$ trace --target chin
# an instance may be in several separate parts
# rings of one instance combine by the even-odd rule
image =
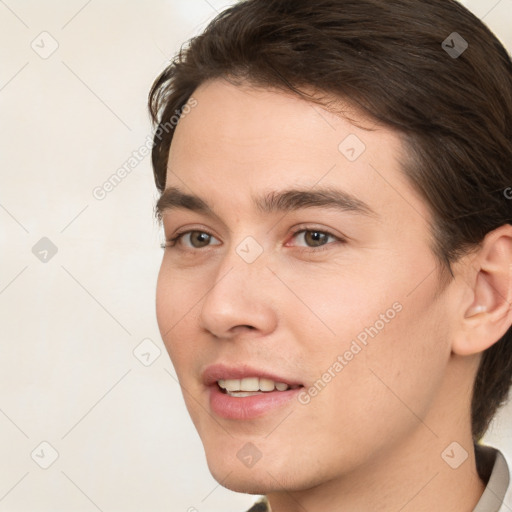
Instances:
[[[213,473],[211,474],[217,482],[225,488],[234,492],[252,495],[264,495],[274,490],[270,487],[269,483],[260,482],[248,477],[244,478],[239,477],[232,474],[227,477],[225,475],[217,475]]]
[[[218,483],[231,491],[254,495],[264,495],[285,489],[289,491],[298,491],[305,490],[318,485],[319,471],[316,475],[297,472],[298,467],[293,467],[285,462],[291,459],[286,456],[267,459],[263,457],[251,467],[247,467],[236,458],[231,456],[231,452],[214,449],[210,452],[207,451],[207,463],[211,474]]]
[[[235,492],[258,495],[264,494],[281,487],[279,484],[281,480],[281,468],[275,468],[262,458],[249,467],[236,457],[236,451],[226,450],[219,450],[215,448],[212,451],[206,450],[206,454],[208,467],[214,479],[221,485],[226,488]]]
[[[238,472],[234,470],[230,473],[222,470],[217,471],[210,469],[211,474],[216,481],[225,488],[235,492],[253,495],[264,495],[285,489],[292,490],[294,486],[290,486],[283,482],[279,475],[274,475],[272,472],[268,473],[265,468],[260,468],[242,472]]]

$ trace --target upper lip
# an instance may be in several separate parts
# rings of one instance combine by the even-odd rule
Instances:
[[[229,365],[220,363],[208,366],[202,373],[202,377],[203,383],[207,386],[215,384],[218,380],[241,379],[251,377],[267,378],[279,383],[284,383],[290,386],[300,386],[303,384],[296,379],[277,374],[270,371],[249,366],[245,364],[233,365]]]

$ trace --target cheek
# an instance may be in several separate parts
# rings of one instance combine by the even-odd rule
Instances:
[[[326,410],[344,424],[351,429],[350,419],[358,418],[365,429],[373,431],[379,425],[388,429],[396,420],[403,425],[418,422],[414,415],[425,415],[441,384],[450,355],[449,332],[443,299],[435,300],[437,285],[435,274],[425,277],[434,265],[427,255],[420,263],[411,264],[412,258],[402,256],[402,260],[393,257],[387,265],[385,257],[352,273],[341,267],[335,279],[303,277],[295,282],[295,291],[309,307],[302,319],[296,334],[307,351],[309,382],[318,382],[317,398],[311,397],[312,410],[317,407],[318,418]],[[419,264],[422,272],[416,271]]]
[[[186,279],[184,276],[172,271],[165,263],[165,256],[158,277],[156,291],[156,316],[161,336],[173,363],[176,367],[177,360],[182,358],[180,347],[187,345],[178,343],[178,340],[190,339],[190,333],[187,332],[192,324],[191,317],[195,314],[194,305],[197,299],[194,299],[194,286],[192,281]]]
[[[165,343],[166,334],[172,326],[175,318],[179,312],[177,309],[176,296],[172,289],[172,282],[169,278],[169,273],[165,269],[165,265],[163,262],[158,276],[156,291],[156,314],[158,324],[162,338]]]
[[[316,375],[310,380],[314,395],[303,401],[298,413],[304,417],[301,431],[294,440],[298,445],[302,439],[314,439],[316,448],[326,460],[336,461],[334,467],[347,467],[368,459],[380,450],[392,450],[416,431],[421,436],[432,436],[431,432],[424,424],[436,430],[428,415],[442,384],[445,365],[449,357],[449,350],[441,337],[441,329],[436,327],[436,311],[418,311],[416,303],[401,297],[402,308],[379,332],[369,329],[376,324],[375,314],[369,314],[370,321],[362,328],[352,325],[352,332],[363,332],[368,335],[365,344],[350,334],[339,336],[338,343],[329,343],[329,349],[323,346],[321,356],[312,352],[308,361],[316,366]],[[371,312],[384,313],[379,307]],[[333,446],[342,447],[337,451],[333,451]],[[305,421],[313,417],[315,422]]]
[[[350,357],[326,398],[336,408],[340,421],[350,428],[350,418],[358,418],[359,432],[355,434],[362,442],[379,433],[390,441],[405,435],[419,426],[418,418],[426,418],[440,390],[450,355],[450,350],[442,304],[433,300],[433,289],[427,285],[409,297],[397,291],[395,308],[374,307],[362,326],[353,326],[352,332],[339,345],[344,347],[340,353]]]
[[[357,253],[347,251],[343,259],[335,264],[311,266],[304,268],[296,265],[290,268],[284,266],[279,269],[279,276],[290,288],[293,293],[286,289],[282,291],[279,306],[283,318],[289,328],[295,330],[296,339],[302,343],[313,358],[325,365],[325,357],[331,354],[335,357],[350,349],[351,341],[358,338],[363,342],[371,337],[366,330],[376,323],[379,333],[384,331],[399,315],[401,290],[390,273],[386,274],[383,270],[390,268],[381,261],[369,262],[357,257]],[[381,314],[385,317],[382,321]]]

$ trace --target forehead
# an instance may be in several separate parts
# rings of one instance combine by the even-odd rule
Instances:
[[[170,148],[166,187],[178,187],[206,198],[218,194],[229,195],[235,205],[241,206],[260,191],[280,190],[291,186],[305,188],[320,186],[342,188],[350,194],[359,198],[385,217],[405,215],[417,222],[425,222],[429,217],[429,211],[424,201],[410,185],[403,172],[401,162],[407,153],[401,136],[391,129],[377,125],[357,112],[353,106],[337,101],[337,114],[292,93],[253,87],[248,84],[237,86],[220,79],[202,84],[193,94],[196,104],[179,122]],[[349,118],[338,113],[346,112]]]

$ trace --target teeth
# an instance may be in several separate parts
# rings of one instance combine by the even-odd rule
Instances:
[[[237,379],[228,379],[224,381],[224,388],[228,391],[240,391],[241,389],[241,380]]]
[[[261,394],[261,392],[247,392],[240,391],[236,392],[227,392],[228,395],[232,396],[241,397],[245,397],[257,395]]]
[[[259,392],[270,392],[276,389],[279,391],[284,391],[291,388],[287,384],[279,382],[274,382],[272,379],[253,377],[238,379],[222,379],[218,381],[219,388],[220,387],[228,392],[238,392],[236,396],[250,396]]]
[[[245,378],[241,379],[240,384],[240,390],[246,391],[250,392],[259,391],[259,379],[256,377],[253,377],[249,378]]]
[[[262,391],[273,391],[275,386],[273,381],[271,379],[261,378],[259,380],[259,389]]]

